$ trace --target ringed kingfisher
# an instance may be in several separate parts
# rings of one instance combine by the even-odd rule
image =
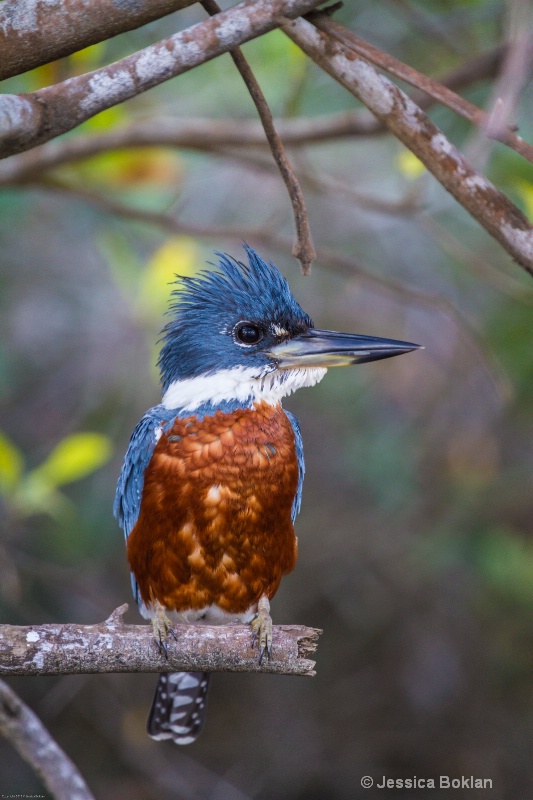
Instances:
[[[298,389],[320,382],[328,368],[377,360],[416,350],[419,345],[400,341],[317,329],[292,295],[289,285],[274,265],[266,262],[246,244],[247,265],[219,252],[218,268],[190,277],[177,277],[171,321],[164,327],[159,361],[163,394],[161,403],[147,411],[133,432],[117,486],[114,511],[125,534],[134,595],[142,615],[152,621],[155,642],[164,655],[168,636],[172,634],[172,621],[193,624],[252,623],[252,647],[257,641],[260,660],[271,655],[272,631],[270,604],[283,576],[293,570],[297,556],[297,541],[293,526],[300,507],[304,469],[302,438],[297,418],[281,407],[281,399]],[[203,726],[209,677],[207,673],[183,672],[160,675],[147,725],[149,736],[187,745],[196,739]]]

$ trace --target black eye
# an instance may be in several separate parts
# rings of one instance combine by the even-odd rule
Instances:
[[[263,337],[263,332],[258,326],[250,322],[243,322],[238,324],[235,330],[235,336],[238,342],[248,345],[252,345],[258,343]]]

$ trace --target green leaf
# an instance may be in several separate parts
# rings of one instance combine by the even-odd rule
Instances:
[[[498,528],[488,532],[481,540],[482,547],[478,559],[480,571],[488,583],[516,601],[531,606],[533,602],[533,545],[517,535],[511,530],[504,528]]]
[[[23,458],[21,453],[15,445],[0,431],[0,492],[7,494],[12,492],[20,481],[23,469]]]
[[[75,509],[74,505],[52,485],[48,479],[39,474],[37,470],[33,470],[23,477],[19,486],[10,501],[14,512],[22,518],[31,516],[35,514],[47,514],[58,520],[63,519],[69,514],[73,516]]]
[[[78,433],[70,436],[61,441],[42,464],[30,474],[44,481],[51,487],[56,487],[82,479],[96,470],[109,460],[112,450],[108,437],[97,433]]]

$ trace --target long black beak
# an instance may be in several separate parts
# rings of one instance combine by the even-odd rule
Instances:
[[[279,369],[320,367],[327,368],[357,364],[387,358],[420,349],[420,345],[396,340],[324,330],[310,329],[304,333],[272,347],[267,354],[277,361]]]

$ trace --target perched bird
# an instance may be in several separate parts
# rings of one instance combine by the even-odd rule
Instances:
[[[304,470],[302,439],[297,418],[282,409],[281,398],[302,387],[314,385],[324,377],[328,367],[350,365],[389,357],[417,349],[418,345],[394,340],[318,330],[295,300],[285,279],[274,265],[263,261],[253,249],[245,245],[248,265],[222,254],[217,269],[178,279],[171,320],[164,329],[159,363],[163,392],[162,402],[148,411],[133,432],[118,483],[114,511],[125,534],[133,591],[143,616],[152,620],[155,641],[164,652],[172,621],[195,624],[251,623],[260,658],[271,656],[272,626],[269,604],[283,576],[293,570],[298,553],[293,524],[300,508]],[[160,674],[147,731],[154,739],[172,739],[180,745],[194,742],[203,725],[209,677],[205,672]]]

